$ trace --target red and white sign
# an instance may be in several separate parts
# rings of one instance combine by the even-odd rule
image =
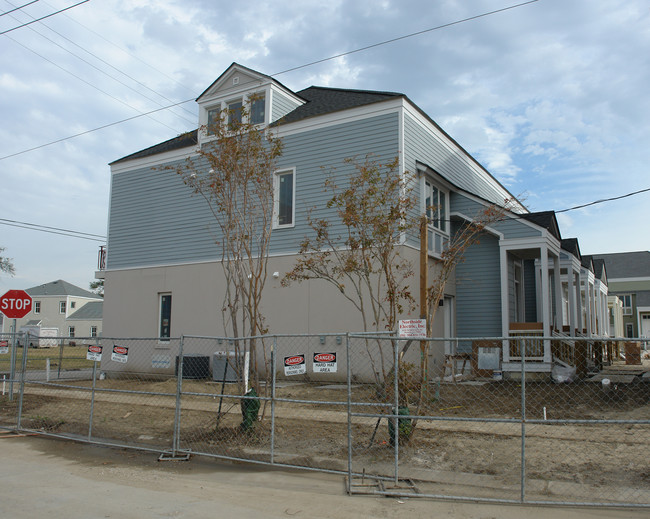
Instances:
[[[313,373],[333,373],[337,372],[337,368],[336,353],[314,353],[313,360]]]
[[[426,338],[426,319],[412,319],[408,320],[399,320],[399,337],[401,338],[422,339]]]
[[[32,299],[30,295],[23,290],[8,290],[0,299],[0,310],[7,318],[16,319],[22,318],[32,310]]]
[[[88,347],[87,356],[87,360],[96,361],[98,362],[101,361],[102,355],[102,346],[94,345],[89,345]]]
[[[306,373],[305,354],[298,354],[288,357],[284,357],[284,370],[285,376],[297,375]]]
[[[128,357],[128,347],[119,346],[114,344],[111,359],[112,361],[123,363],[127,363]]]
[[[0,354],[6,354],[9,352],[8,341],[2,340],[4,341],[0,341]]]

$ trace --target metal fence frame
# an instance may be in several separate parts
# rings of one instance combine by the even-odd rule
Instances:
[[[188,335],[169,339],[169,343],[177,347],[176,372],[166,380],[175,382],[175,391],[159,391],[98,387],[105,374],[95,360],[87,371],[87,385],[66,383],[68,371],[62,367],[63,349],[71,338],[57,337],[60,350],[56,380],[50,380],[49,363],[45,380],[39,380],[27,368],[30,351],[24,339],[20,367],[16,366],[20,334],[4,334],[0,340],[11,344],[10,369],[5,370],[7,359],[0,355],[0,372],[9,370],[10,378],[3,378],[3,399],[7,383],[9,387],[8,401],[12,402],[16,393],[19,401],[15,404],[15,424],[0,422],[0,429],[21,431],[115,447],[138,449],[158,453],[161,459],[185,459],[194,454],[220,459],[340,474],[345,476],[348,494],[375,494],[399,497],[424,497],[486,502],[646,508],[650,507],[650,488],[641,493],[638,502],[622,501],[535,499],[527,496],[527,439],[531,438],[528,429],[537,425],[622,426],[642,426],[646,434],[650,429],[650,417],[611,419],[539,419],[527,415],[527,381],[528,367],[525,357],[521,363],[520,382],[520,415],[500,418],[406,414],[400,413],[400,381],[398,347],[405,340],[388,334],[357,334],[338,333],[313,335],[270,335],[253,338],[205,337]],[[426,423],[457,423],[506,424],[519,427],[521,438],[519,456],[521,466],[518,499],[429,492],[418,489],[410,478],[402,473],[400,451],[400,424],[402,420],[417,420]],[[184,414],[191,411],[190,401],[210,398],[238,402],[253,400],[270,407],[270,427],[267,452],[254,456],[242,455],[238,449],[215,451],[195,446],[184,437]],[[212,345],[253,339],[270,343],[270,362],[265,395],[249,396],[225,392],[223,383],[219,391],[194,391],[185,379],[183,371],[189,343]],[[278,413],[278,407],[286,404],[317,409],[325,406],[341,410],[348,436],[342,440],[345,445],[345,468],[334,468],[307,463],[284,461],[276,446],[281,429],[277,424],[287,418]],[[277,376],[280,371],[279,354],[296,340],[302,343],[324,344],[329,337],[334,337],[344,355],[345,371],[344,380],[345,398],[318,400],[280,395],[278,390],[282,385]],[[135,402],[147,398],[151,407],[164,400],[168,410],[173,400],[173,416],[172,433],[163,446],[102,436],[94,430],[98,400],[104,405],[120,398]],[[37,389],[42,394],[55,395],[59,392],[74,392],[80,400],[87,399],[88,411],[87,433],[58,432],[30,427],[24,420],[24,396]],[[391,399],[370,402],[355,400],[355,353],[351,348],[351,342],[356,340],[390,341],[391,347],[385,348],[392,353],[393,381]],[[392,425],[392,470],[375,471],[355,470],[354,421],[377,420],[376,430],[382,418]],[[159,342],[158,338],[78,338],[71,339],[84,345],[94,344]],[[454,343],[480,340],[501,341],[524,341],[528,337],[474,338],[450,339]],[[430,342],[450,341],[449,338],[426,339]],[[536,340],[556,340],[558,337],[535,337]],[[368,412],[363,409],[371,405],[380,411]],[[594,342],[600,339],[574,339]],[[642,341],[646,339],[625,339],[625,341]],[[142,352],[151,347],[144,343]],[[139,382],[140,373],[132,379]],[[650,381],[642,383],[650,387]]]

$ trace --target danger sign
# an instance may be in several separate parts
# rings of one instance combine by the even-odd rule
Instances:
[[[333,373],[337,372],[337,366],[336,353],[314,353],[313,360],[313,373]]]
[[[87,357],[86,355],[87,360],[96,361],[98,362],[101,361],[102,353],[102,346],[94,345],[89,345],[88,348],[87,353]]]
[[[128,347],[119,346],[114,344],[111,359],[111,360],[122,363],[127,363],[128,357]]]
[[[285,376],[289,376],[302,374],[306,373],[305,354],[298,354],[288,357],[284,357],[284,370]]]

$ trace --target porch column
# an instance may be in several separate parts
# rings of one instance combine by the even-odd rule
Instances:
[[[593,306],[592,302],[593,296],[593,291],[588,276],[585,283],[585,294],[586,316],[586,324],[587,336],[592,336]]]
[[[545,244],[540,248],[541,262],[541,274],[542,310],[543,335],[546,336],[550,335],[551,324],[550,313],[550,295],[549,272],[548,248]],[[544,362],[551,363],[551,346],[549,340],[544,340]]]
[[[509,337],[509,306],[508,273],[507,250],[503,245],[500,249],[500,275],[501,297],[502,337]],[[506,339],[503,343],[502,352],[502,360],[505,363],[510,361],[509,354],[509,343]]]
[[[561,331],[563,321],[562,317],[563,313],[562,292],[561,274],[560,265],[560,260],[559,255],[553,257],[554,284],[555,286],[555,327]]]
[[[577,306],[574,279],[575,274],[573,269],[573,265],[571,263],[567,268],[568,309],[569,315],[568,314],[569,328],[570,328],[569,333],[570,336],[575,336],[576,320],[576,312]]]

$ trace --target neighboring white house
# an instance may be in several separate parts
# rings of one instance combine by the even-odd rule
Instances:
[[[32,310],[23,318],[17,320],[17,330],[29,331],[37,336],[40,329],[47,329],[52,335],[56,329],[56,336],[88,337],[101,335],[102,326],[101,318],[103,301],[102,297],[63,280],[59,280],[26,289],[26,291],[33,299]],[[79,314],[81,310],[88,304],[92,305],[86,312]]]

